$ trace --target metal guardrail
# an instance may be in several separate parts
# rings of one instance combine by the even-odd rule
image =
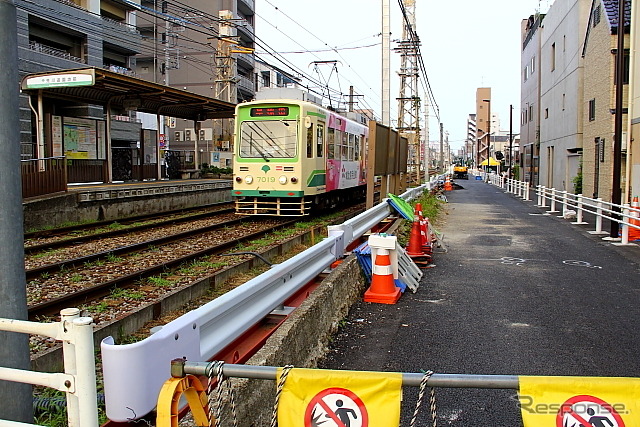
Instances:
[[[70,426],[98,427],[97,395],[93,335],[93,319],[88,317],[80,317],[80,309],[70,308],[61,311],[61,322],[45,323],[24,321],[4,318],[0,318],[0,330],[12,332],[41,335],[49,337],[63,342],[64,364],[64,373],[47,373],[0,367],[0,380],[10,381],[43,386],[55,389],[66,393],[68,421]],[[25,426],[35,426],[31,424],[0,420],[0,425]]]
[[[132,344],[116,345],[112,337],[105,338],[101,344],[105,398],[107,416],[111,421],[124,422],[143,417],[155,408],[158,394],[165,380],[170,377],[170,361],[179,357],[189,360],[209,360],[286,300],[343,255],[344,248],[391,214],[391,208],[385,199],[376,206],[339,226],[330,228],[328,238],[281,264],[274,265],[271,269],[205,305],[182,316],[167,324],[160,330],[144,340]],[[406,201],[412,199],[431,186],[424,185],[410,190],[401,195]]]
[[[585,212],[595,215],[595,230],[589,233],[594,234],[610,234],[602,230],[602,220],[606,219],[618,223],[620,228],[619,238],[605,237],[604,239],[611,241],[615,244],[622,245],[634,244],[629,242],[629,229],[640,230],[640,209],[632,207],[628,204],[621,205],[604,201],[600,198],[596,199],[585,197],[581,194],[574,194],[539,185],[536,188],[537,206],[543,208],[549,208],[548,213],[559,213],[561,217],[568,219],[575,219],[574,224],[587,224],[583,220]],[[491,174],[489,179],[492,184],[503,188],[508,192],[515,194],[525,200],[529,200],[529,183]]]

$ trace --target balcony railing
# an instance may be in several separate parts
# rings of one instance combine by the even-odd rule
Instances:
[[[84,63],[83,59],[72,55],[66,51],[48,46],[42,44],[34,41],[29,41],[29,48],[37,52],[42,53],[76,62]]]
[[[140,34],[139,30],[133,25],[128,24],[128,23],[116,20],[105,16],[101,16],[101,19],[106,22],[119,26],[124,29],[132,33],[136,34]]]
[[[84,10],[88,10],[86,9],[80,5],[77,4],[70,0],[56,0],[56,1],[64,4],[69,6]]]

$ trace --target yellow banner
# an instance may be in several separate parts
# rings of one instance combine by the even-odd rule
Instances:
[[[280,399],[278,409],[278,427],[310,427],[314,426],[331,427],[357,427],[380,426],[391,427],[400,425],[400,413],[402,376],[398,373],[364,372],[360,371],[337,371],[313,369],[292,369],[288,374]],[[280,368],[276,385],[279,381],[282,370]]]
[[[519,399],[524,427],[633,427],[640,426],[640,378],[571,377],[535,377],[519,376]]]

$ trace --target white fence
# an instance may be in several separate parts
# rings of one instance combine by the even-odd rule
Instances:
[[[620,228],[619,237],[604,237],[618,245],[629,245],[629,235],[630,229],[640,230],[640,209],[636,206],[631,206],[627,204],[619,205],[604,201],[600,198],[596,199],[585,197],[581,194],[574,194],[538,185],[536,190],[537,200],[537,206],[546,209],[549,214],[558,213],[560,217],[575,220],[573,224],[587,224],[584,220],[584,213],[593,214],[595,219],[595,230],[589,232],[593,234],[611,234],[602,230],[602,220],[606,219],[618,223]],[[492,174],[488,178],[489,182],[525,200],[531,200],[529,183]]]
[[[88,317],[80,317],[80,309],[70,308],[61,311],[61,322],[43,323],[0,318],[0,330],[21,333],[32,334],[50,337],[63,342],[64,364],[64,373],[47,373],[0,367],[0,380],[10,381],[42,386],[65,392],[67,401],[68,425],[72,427],[98,427],[98,421],[95,360],[93,338],[93,319]],[[0,420],[0,425],[7,426],[36,426],[32,424]]]

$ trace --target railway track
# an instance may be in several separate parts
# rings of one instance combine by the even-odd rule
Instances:
[[[62,247],[70,246],[99,238],[112,237],[123,235],[138,231],[142,231],[164,226],[179,224],[226,213],[230,213],[234,211],[233,203],[223,203],[208,206],[177,210],[163,213],[138,216],[116,221],[104,221],[75,225],[53,229],[28,232],[24,234],[25,248],[25,254],[30,255]]]
[[[53,263],[27,270],[26,274],[28,279],[27,289],[29,318],[33,320],[57,315],[62,308],[73,306],[87,307],[90,312],[98,299],[111,295],[116,289],[122,294],[124,290],[139,289],[125,293],[131,298],[144,298],[147,294],[154,295],[171,287],[167,275],[177,276],[176,269],[199,262],[223,264],[227,262],[213,261],[207,258],[225,253],[242,244],[262,238],[278,229],[293,225],[294,221],[285,221],[281,220],[256,222],[235,217],[232,219],[215,224],[179,232],[158,238]]]
[[[226,219],[217,223],[152,239],[146,239],[112,249],[90,253],[49,263],[45,260],[42,265],[29,269],[27,275],[28,314],[30,320],[47,321],[57,316],[62,308],[79,307],[98,324],[108,322],[125,317],[137,308],[151,303],[159,306],[166,295],[224,271],[232,266],[245,262],[254,256],[248,253],[258,250],[246,245],[253,243],[275,246],[292,235],[299,234],[315,227],[325,227],[288,219],[279,218],[258,220],[229,214],[220,214]],[[31,341],[32,352],[48,348],[52,343],[38,341],[34,336]],[[128,234],[128,239],[136,240],[137,230]],[[355,215],[361,209],[352,209],[348,216]],[[81,244],[72,247],[76,250],[83,251]],[[331,223],[330,219],[325,219],[325,224]],[[91,244],[101,246],[99,241]],[[337,221],[344,221],[343,215]]]

